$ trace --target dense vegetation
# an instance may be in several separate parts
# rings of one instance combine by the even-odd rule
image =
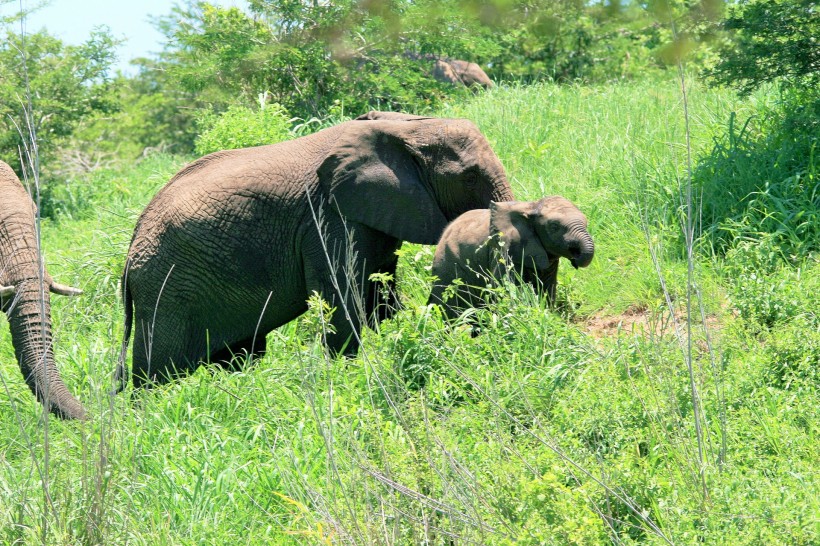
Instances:
[[[653,13],[628,5],[609,17],[603,7],[540,1],[513,4],[556,14],[561,33],[526,35],[534,20],[510,15],[499,40],[499,18],[469,7],[480,3],[436,3],[453,34],[406,30],[408,3],[343,3],[325,20],[301,2],[250,2],[258,17],[200,6],[181,7],[178,27],[166,21],[170,49],[133,78],[108,78],[105,39],[96,34],[73,63],[93,62],[88,71],[51,70],[71,51],[41,35],[44,64],[30,70],[85,108],[41,115],[42,154],[45,258],[54,277],[85,289],[82,298],[53,300],[57,359],[66,382],[95,416],[85,424],[33,418],[43,412],[21,380],[4,319],[0,319],[0,379],[4,387],[0,420],[0,542],[12,544],[386,543],[579,544],[814,544],[820,542],[820,433],[820,197],[817,162],[820,109],[812,69],[787,71],[788,55],[770,59],[782,72],[749,80],[750,65],[716,63],[709,74],[744,91],[708,87],[698,74],[722,46],[703,47],[703,38],[716,32],[710,5],[653,4]],[[588,215],[598,254],[588,270],[561,269],[556,312],[530,290],[505,284],[495,305],[476,313],[483,334],[473,339],[467,327],[447,328],[426,301],[432,248],[405,244],[400,253],[399,290],[405,309],[375,332],[368,331],[357,359],[327,359],[319,342],[326,307],[314,301],[310,313],[268,336],[269,355],[238,373],[203,367],[190,377],[148,392],[109,394],[123,326],[117,284],[136,217],[159,188],[196,152],[288,138],[327,126],[382,102],[360,93],[342,61],[298,47],[303,32],[327,48],[335,21],[369,26],[362,36],[397,35],[393,49],[373,57],[399,69],[423,60],[403,53],[469,55],[486,63],[506,51],[509,62],[488,71],[502,84],[486,94],[449,90],[425,79],[410,90],[435,89],[391,105],[474,119],[497,151],[521,200],[557,192],[574,201]],[[341,101],[305,111],[283,93],[259,109],[256,84],[220,95],[222,77],[242,86],[279,61],[297,69],[322,61],[309,73]],[[760,30],[759,6],[784,7],[784,21],[802,16],[805,2],[750,0],[728,14],[753,45]],[[603,75],[567,43],[589,53],[602,46],[642,64],[626,77]],[[661,50],[675,58],[699,42],[684,74],[663,72]],[[11,53],[0,44],[0,70],[16,74]],[[6,77],[0,79],[3,108],[15,92]],[[661,17],[674,18],[676,27],[646,24]],[[579,72],[562,75],[553,68],[574,63]],[[372,89],[391,94],[387,77]],[[50,106],[34,96],[35,113]],[[468,22],[476,41],[461,36]],[[792,26],[774,26],[793,39]]]

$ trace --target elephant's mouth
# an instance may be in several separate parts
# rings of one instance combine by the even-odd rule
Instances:
[[[576,269],[580,267],[579,263],[582,257],[582,250],[579,244],[575,243],[571,243],[568,248],[569,256],[569,260],[572,266]]]

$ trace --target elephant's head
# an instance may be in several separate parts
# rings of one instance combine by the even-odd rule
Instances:
[[[491,232],[500,235],[501,239],[508,243],[508,251],[515,264],[530,267],[530,263],[538,270],[545,270],[560,257],[567,258],[575,268],[588,266],[594,257],[594,243],[587,229],[588,221],[584,214],[570,201],[560,196],[551,196],[532,202],[491,203]]]
[[[472,122],[460,119],[426,118],[401,114],[373,112],[340,126],[342,133],[318,171],[320,181],[345,218],[368,226],[400,240],[424,244],[435,244],[449,221],[469,210],[488,207],[491,201],[510,201],[513,196],[503,167],[484,136]]]
[[[67,389],[54,362],[51,332],[49,292],[70,295],[78,294],[79,290],[55,283],[41,266],[38,246],[33,203],[14,172],[8,165],[0,161],[0,270],[0,309],[7,314],[12,336],[12,341],[21,371],[28,385],[37,398],[53,413],[66,418],[84,418],[87,414],[82,406]]]

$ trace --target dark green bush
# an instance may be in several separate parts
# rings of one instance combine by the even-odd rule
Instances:
[[[725,136],[717,140],[710,154],[700,161],[694,172],[694,180],[702,206],[702,242],[721,255],[742,241],[752,242],[767,239],[767,248],[776,250],[784,260],[794,263],[820,250],[820,191],[818,185],[817,153],[820,142],[820,94],[810,91],[789,93],[774,109],[763,110],[760,119],[748,120],[739,127],[734,116],[730,119]]]
[[[720,59],[713,69],[707,72],[715,82],[734,87],[746,95],[766,82],[782,82],[787,88],[802,87],[808,89],[816,86],[820,81],[820,18],[815,0],[743,0],[729,6],[729,14],[722,27],[730,33],[730,39],[717,51]]]
[[[109,113],[117,109],[108,72],[114,59],[114,49],[117,43],[107,32],[94,31],[86,42],[78,46],[68,45],[45,31],[24,35],[0,28],[0,101],[0,156],[20,173],[20,152],[29,149],[34,152],[31,143],[32,134],[37,137],[37,151],[42,162],[54,153],[61,139],[72,134],[80,120],[98,113]],[[23,113],[30,107],[32,115],[29,122]]]

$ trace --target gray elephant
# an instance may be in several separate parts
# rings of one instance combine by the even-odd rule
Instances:
[[[66,295],[76,295],[81,291],[54,282],[41,264],[37,229],[35,221],[35,206],[16,174],[8,164],[0,161],[0,309],[6,313],[11,330],[12,342],[21,371],[31,391],[52,413],[64,418],[84,419],[87,415],[82,405],[68,390],[60,376],[53,357],[49,292]]]
[[[493,202],[488,209],[471,210],[461,215],[446,228],[437,246],[431,271],[436,277],[428,302],[442,305],[448,319],[456,318],[465,307],[476,307],[483,304],[482,289],[513,269],[519,275],[512,275],[513,279],[521,279],[546,292],[550,302],[554,302],[560,256],[567,259],[576,268],[589,266],[594,254],[594,243],[587,229],[588,222],[583,213],[571,202],[563,197],[551,196],[532,202]]]
[[[489,206],[490,201],[513,199],[503,167],[484,136],[468,120],[428,118],[404,114],[372,112],[357,119],[285,143],[213,153],[185,166],[154,198],[139,218],[130,247],[122,283],[125,306],[125,335],[118,376],[124,381],[124,360],[133,323],[135,335],[131,381],[138,387],[153,381],[162,382],[196,367],[203,358],[222,363],[240,352],[259,357],[265,350],[265,334],[306,312],[308,298],[315,291],[335,308],[325,343],[333,353],[355,354],[362,323],[372,324],[390,316],[395,306],[379,306],[374,272],[395,276],[397,257],[395,253],[403,241],[435,245],[448,222],[467,210]]]
[[[455,85],[463,85],[470,88],[476,85],[480,86],[486,89],[492,88],[494,84],[481,67],[475,63],[454,59],[437,59],[434,64],[433,71],[433,77],[438,81]]]

